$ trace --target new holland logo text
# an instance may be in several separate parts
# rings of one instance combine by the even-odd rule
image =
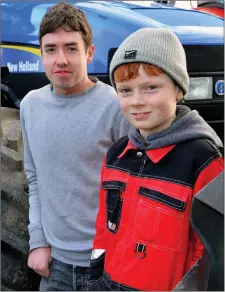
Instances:
[[[136,58],[137,50],[129,50],[131,51],[126,51],[125,54],[124,58],[127,59],[135,59]]]
[[[215,91],[217,95],[224,95],[224,80],[218,80],[215,85]]]

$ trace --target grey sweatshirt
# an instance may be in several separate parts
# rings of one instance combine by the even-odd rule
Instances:
[[[30,250],[40,247],[51,246],[52,256],[65,263],[81,266],[89,266],[91,255],[92,243],[95,232],[95,222],[99,204],[99,190],[101,166],[108,148],[118,139],[127,134],[130,126],[124,119],[119,107],[115,90],[110,86],[95,79],[95,85],[82,94],[69,96],[57,95],[52,91],[50,85],[28,93],[22,101],[20,111],[24,145],[24,165],[29,185],[29,218]]]

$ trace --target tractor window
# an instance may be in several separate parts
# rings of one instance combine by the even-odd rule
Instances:
[[[42,19],[42,18],[46,12],[53,4],[42,4],[34,7],[32,11],[30,21],[34,27],[35,28],[32,34],[32,35],[37,36],[38,36],[39,29],[40,23]],[[40,42],[38,41],[37,41],[38,43]]]
[[[1,3],[1,23],[2,41],[24,43],[31,42],[35,44],[37,42],[38,36],[37,23],[33,19],[33,15],[39,15],[35,11],[39,3],[31,1],[21,2],[12,1]],[[40,10],[39,11],[40,14]]]
[[[2,31],[6,30],[14,33],[15,34],[25,34],[33,32],[34,28],[32,24],[30,22],[30,16],[32,8],[29,4],[27,6],[26,3],[20,5],[12,3],[3,3],[1,6],[1,14]]]

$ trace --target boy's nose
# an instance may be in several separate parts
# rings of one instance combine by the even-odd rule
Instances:
[[[130,103],[131,106],[142,106],[146,104],[144,97],[139,93],[137,91],[135,94],[134,92],[132,99]]]
[[[57,65],[62,66],[63,66],[67,64],[68,64],[67,58],[66,57],[64,53],[63,52],[59,52],[58,56],[57,57],[57,62],[56,60],[57,64]]]

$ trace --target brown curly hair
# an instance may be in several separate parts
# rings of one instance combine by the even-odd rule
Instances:
[[[62,28],[66,31],[70,30],[80,32],[83,38],[85,45],[86,50],[92,43],[92,31],[90,26],[85,15],[81,10],[70,4],[64,2],[60,2],[60,3],[53,6],[49,9],[43,17],[40,25],[39,34],[39,41],[41,45],[42,37],[48,33],[53,33],[58,27]]]

